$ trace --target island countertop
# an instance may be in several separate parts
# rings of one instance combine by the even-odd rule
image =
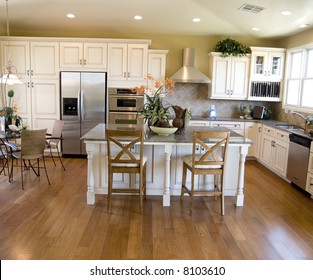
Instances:
[[[153,132],[146,126],[139,126],[138,129],[145,129],[145,143],[170,143],[174,144],[183,143],[192,143],[193,139],[193,131],[231,131],[230,138],[230,144],[252,144],[252,141],[233,131],[227,128],[223,127],[209,127],[193,126],[189,126],[183,130],[167,136],[162,135],[158,135]],[[105,141],[105,131],[106,127],[112,129],[117,128],[113,125],[98,124],[97,126],[92,129],[80,138],[85,141]],[[212,142],[213,144],[217,140],[212,139],[208,141],[208,143]]]
[[[193,140],[193,131],[231,131],[225,175],[225,196],[235,196],[235,202],[236,206],[243,206],[244,198],[244,168],[245,158],[252,141],[233,131],[225,127],[189,126],[183,130],[167,136],[154,134],[147,126],[141,126],[136,128],[145,130],[144,151],[148,158],[147,165],[147,179],[146,183],[147,195],[163,195],[163,206],[170,206],[170,199],[171,195],[180,195],[182,171],[182,156],[191,152]],[[112,129],[117,128],[111,125],[99,124],[81,138],[86,145],[88,164],[87,189],[87,204],[95,204],[95,195],[100,194],[107,194],[107,184],[108,180],[107,167],[107,156],[105,130],[108,128]],[[137,181],[122,174],[115,183],[121,188],[129,188],[131,183],[136,183]],[[210,188],[214,186],[214,182],[213,178],[204,178],[206,187]],[[208,139],[207,144],[214,145],[219,139]]]

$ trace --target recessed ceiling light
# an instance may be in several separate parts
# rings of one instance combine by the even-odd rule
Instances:
[[[286,11],[281,11],[281,15],[288,16],[292,14],[290,11],[284,10]]]
[[[71,13],[68,13],[66,16],[66,17],[71,19],[76,17],[75,16],[75,15]]]
[[[195,18],[193,18],[192,21],[196,23],[201,21],[201,19],[197,17]]]
[[[260,29],[261,28],[254,27],[250,29],[254,30],[252,31],[259,31]]]
[[[138,15],[134,16],[134,19],[137,20],[141,20],[142,18],[142,16]]]
[[[303,24],[299,25],[300,28],[304,28],[309,26],[309,24]]]

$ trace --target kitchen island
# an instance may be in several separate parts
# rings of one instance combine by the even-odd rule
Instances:
[[[147,169],[147,195],[163,195],[163,206],[170,206],[170,199],[171,195],[180,195],[182,172],[182,156],[192,152],[192,139],[193,131],[197,130],[216,131],[229,131],[229,128],[218,127],[214,128],[195,126],[189,126],[184,130],[168,136],[158,135],[149,130],[146,126],[140,127],[145,130],[144,152],[148,156]],[[103,195],[107,194],[107,169],[105,129],[106,129],[106,124],[99,124],[81,138],[85,142],[88,159],[87,190],[87,204],[95,204],[95,194]],[[231,131],[227,162],[226,161],[225,196],[234,196],[236,206],[243,206],[244,202],[244,177],[245,159],[252,141],[240,135],[235,132]],[[138,177],[120,174],[114,178],[114,184],[118,184],[118,187],[127,188],[138,182]],[[213,178],[206,176],[200,179],[199,183],[204,184],[208,187],[213,187]],[[207,142],[212,145],[216,142],[212,139]],[[108,127],[114,129],[113,125]],[[189,178],[187,176],[187,183]]]

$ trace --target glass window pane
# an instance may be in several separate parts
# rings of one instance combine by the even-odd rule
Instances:
[[[307,61],[307,66],[306,77],[311,78],[313,77],[313,49],[309,49],[311,50],[308,50]]]
[[[287,88],[286,95],[287,93],[286,100],[286,105],[292,105],[294,106],[298,105],[299,95],[299,87],[300,81],[298,80],[289,80],[287,83]]]
[[[301,64],[302,56],[302,52],[296,52],[291,54],[290,72],[290,78],[300,78],[301,70]]]
[[[313,86],[313,79],[308,79],[303,81],[303,86],[302,97],[301,106],[305,107],[309,107],[313,108],[313,90],[312,92]]]

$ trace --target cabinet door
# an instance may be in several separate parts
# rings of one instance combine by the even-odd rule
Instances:
[[[262,163],[270,167],[271,167],[272,163],[272,158],[273,146],[274,138],[270,136],[263,133],[261,144],[261,148],[260,159]]]
[[[267,70],[268,60],[268,52],[253,52],[252,57],[252,61],[251,65],[252,69],[252,78],[257,80],[260,79],[262,80],[267,74],[268,68]]]
[[[25,79],[29,78],[30,70],[30,59],[29,46],[29,42],[17,41],[3,41],[5,42],[1,42],[2,56],[2,60],[3,68],[7,67],[10,63],[13,67],[12,68],[12,72],[13,74],[17,74],[20,79]]]
[[[231,58],[215,57],[213,59],[213,67],[212,88],[212,97],[215,98],[228,98],[230,94],[230,85],[231,63]]]
[[[126,80],[127,78],[127,44],[108,44],[108,79],[111,80]]]
[[[257,123],[250,122],[246,122],[248,123],[245,123],[245,137],[253,141],[253,143],[249,148],[248,152],[248,156],[252,156],[257,157],[257,148],[258,140],[257,138],[258,134],[256,133],[258,128]]]
[[[60,45],[60,67],[69,68],[67,67],[74,68],[79,68],[83,66],[83,45],[82,43],[68,42],[61,42]]]
[[[273,144],[274,147],[273,152],[272,167],[276,173],[278,173],[284,177],[286,177],[287,164],[288,160],[289,143],[287,143],[278,139],[275,139],[275,141]]]
[[[128,46],[127,75],[127,79],[133,81],[144,81],[147,74],[147,54],[148,46],[144,44],[129,44]]]
[[[153,51],[153,52],[148,50],[148,73],[152,75],[156,80],[165,80],[166,60],[166,55],[168,51],[160,51],[160,53]]]
[[[274,52],[270,52],[269,55],[268,64],[267,75],[272,79],[277,80],[281,80],[283,77],[283,72],[284,56],[285,54],[284,53]]]
[[[247,97],[248,89],[248,81],[249,65],[250,59],[246,57],[234,58],[236,57],[232,58],[231,80],[230,91],[230,97],[236,99],[236,98],[240,99],[244,99]]]
[[[107,66],[107,44],[105,43],[84,43],[84,53],[83,51],[84,59],[84,68],[96,69],[100,69],[104,71],[106,70]]]
[[[32,128],[43,128],[50,127],[51,121],[60,118],[59,85],[59,80],[49,80],[40,79],[32,81],[31,89],[32,111]]]
[[[58,79],[59,75],[59,44],[55,42],[30,42],[31,54],[31,67],[30,74],[33,78],[54,79]]]

